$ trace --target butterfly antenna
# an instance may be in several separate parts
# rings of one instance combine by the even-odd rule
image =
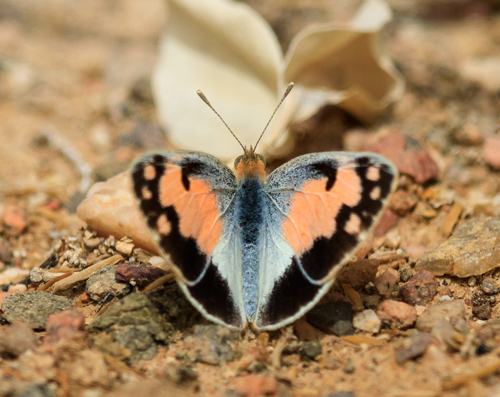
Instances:
[[[243,149],[245,152],[245,148],[243,145],[224,120],[220,115],[214,108],[200,89],[197,92],[198,95],[209,107],[220,119],[224,124],[240,145]]]
[[[255,143],[254,151],[268,127],[274,116],[281,105],[285,99],[289,94],[294,86],[294,82],[291,82],[287,87],[281,99],[270,118],[259,138],[256,144]]]

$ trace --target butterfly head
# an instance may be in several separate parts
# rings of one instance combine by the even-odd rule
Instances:
[[[239,156],[235,160],[234,167],[235,167],[237,179],[240,180],[245,177],[255,176],[263,180],[267,179],[265,169],[266,163],[264,157],[261,155],[256,153],[254,148],[251,145],[249,149],[244,146],[244,154]]]

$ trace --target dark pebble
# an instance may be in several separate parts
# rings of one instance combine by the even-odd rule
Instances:
[[[315,360],[317,356],[319,356],[322,352],[322,346],[320,342],[318,341],[312,341],[308,342],[304,342],[300,351],[301,358],[304,360]]]
[[[254,361],[247,367],[248,372],[253,373],[259,373],[264,372],[267,368],[265,364],[260,361]]]
[[[178,385],[184,386],[195,385],[198,381],[198,374],[194,369],[184,366],[177,367],[173,366],[168,366],[165,370],[165,377]]]
[[[166,271],[158,267],[152,266],[148,267],[138,266],[132,266],[126,263],[122,263],[117,266],[116,271],[115,277],[116,281],[121,282],[129,282],[133,281],[141,289],[145,287],[154,281],[168,273]]]
[[[479,306],[473,306],[472,310],[472,314],[481,320],[487,320],[491,317],[492,311],[491,304],[488,302],[484,304]]]
[[[350,335],[354,334],[354,329],[352,324],[353,316],[352,308],[349,302],[342,300],[338,300],[318,305],[306,314],[306,320],[312,325],[325,333],[337,335],[337,336]]]
[[[400,278],[400,279],[402,282],[406,282],[410,280],[413,276],[414,275],[412,270],[409,268],[403,268],[399,270]]]
[[[350,374],[355,372],[355,367],[351,359],[349,357],[344,367],[344,372]]]
[[[41,269],[49,269],[54,267],[58,262],[58,254],[56,253],[54,253],[48,257],[40,266]]]
[[[489,303],[489,297],[484,294],[485,293],[479,292],[474,292],[471,299],[473,307],[474,306],[481,306],[487,303]]]
[[[412,305],[424,305],[432,300],[438,291],[438,283],[432,273],[426,270],[419,270],[413,277],[400,288],[399,294],[406,302]]]
[[[489,295],[497,294],[500,290],[500,289],[493,280],[488,278],[489,279],[485,279],[481,284],[481,288],[483,292]]]
[[[0,239],[0,261],[6,264],[10,263],[12,260],[12,252],[10,244],[7,239],[1,238]]]

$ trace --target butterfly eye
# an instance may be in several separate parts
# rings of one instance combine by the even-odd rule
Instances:
[[[266,165],[266,161],[264,157],[262,155],[258,154],[257,153],[257,157],[261,160],[264,165],[265,167]]]
[[[240,156],[238,156],[235,160],[234,165],[235,170],[243,157],[241,154]]]

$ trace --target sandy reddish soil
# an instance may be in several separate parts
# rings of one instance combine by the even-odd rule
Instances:
[[[92,171],[92,180],[105,179],[126,169],[136,155],[166,143],[157,123],[148,78],[155,61],[157,41],[166,23],[166,8],[160,0],[109,2],[89,1],[84,4],[68,1],[0,0],[0,215],[11,204],[20,210],[28,226],[19,234],[4,224],[0,225],[0,235],[14,256],[6,266],[29,270],[44,263],[62,237],[76,235],[84,224],[75,214],[75,206],[81,199],[80,187],[81,177],[75,162],[68,158],[68,150],[75,150]],[[416,140],[440,170],[436,179],[421,184],[404,175],[398,195],[390,205],[398,209],[399,222],[389,234],[370,239],[366,255],[401,248],[407,253],[403,261],[396,260],[380,264],[379,273],[388,268],[412,268],[423,252],[439,243],[470,217],[500,215],[500,174],[488,164],[484,152],[489,138],[499,138],[500,90],[499,73],[490,73],[488,67],[475,70],[473,78],[464,72],[464,64],[486,58],[495,60],[500,72],[500,11],[496,2],[451,1],[419,2],[391,0],[396,17],[384,34],[385,48],[408,83],[405,94],[376,125],[363,127],[340,110],[331,109],[321,118],[317,136],[310,125],[296,126],[298,142],[308,142],[293,153],[339,148],[355,151],[398,131]],[[387,328],[373,336],[357,330],[362,340],[324,334],[301,319],[295,325],[262,337],[247,330],[232,346],[237,353],[233,361],[217,366],[188,359],[195,356],[196,344],[190,343],[191,328],[177,332],[168,346],[161,347],[155,358],[129,366],[118,359],[103,359],[97,348],[90,346],[84,335],[67,349],[73,349],[79,368],[99,361],[103,370],[92,378],[71,379],[69,360],[61,351],[35,352],[36,359],[0,357],[0,395],[13,395],[14,388],[34,382],[47,385],[59,396],[131,395],[139,392],[146,395],[236,395],[257,396],[262,393],[298,396],[323,396],[344,391],[357,396],[475,396],[500,394],[498,347],[482,355],[447,348],[435,340],[422,357],[398,365],[394,354],[409,339],[410,329]],[[256,1],[251,3],[276,29],[284,46],[310,17],[322,18],[328,2],[277,2],[272,6]],[[472,281],[449,276],[437,276],[438,294],[427,306],[438,302],[440,296],[447,295],[463,300],[466,311],[466,324],[471,334],[485,323],[472,314],[473,294],[486,276],[498,282],[499,272],[494,269]],[[302,359],[298,351],[283,355],[279,365],[272,365],[280,342],[299,343],[319,339],[323,353],[312,361]],[[82,300],[79,290],[71,296],[89,325],[102,305]],[[198,375],[194,382],[177,382],[171,370],[187,365]],[[257,360],[266,364],[256,378],[250,378],[249,364]],[[498,307],[493,303],[490,319],[498,318]],[[57,365],[57,372],[46,374],[43,369]],[[457,215],[450,215],[456,202],[461,202]],[[59,142],[47,141],[47,137],[58,137]],[[40,342],[45,333],[37,332]]]

